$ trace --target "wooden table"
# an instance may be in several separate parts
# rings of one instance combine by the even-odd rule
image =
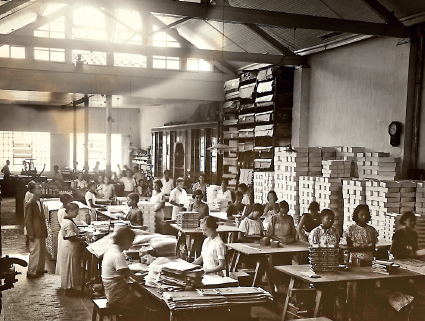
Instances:
[[[178,240],[177,245],[178,245],[176,249],[178,253],[176,253],[180,256],[179,246],[184,235],[201,236],[203,235],[201,227],[195,228],[183,228],[175,224],[170,224],[171,227],[178,231]],[[235,232],[239,232],[239,228],[236,226],[218,225],[217,231],[222,238],[224,242],[227,242],[228,237],[227,237],[229,233]],[[185,241],[184,247],[184,251],[189,259],[194,256],[195,249],[192,248],[192,243],[189,244],[188,248]]]
[[[268,263],[267,255],[276,254],[289,253],[308,252],[308,243],[299,241],[298,242],[281,246],[282,247],[273,248],[269,245],[270,246],[263,246],[257,243],[230,243],[226,244],[227,248],[235,250],[232,259],[228,261],[230,261],[230,271],[235,271],[236,267],[242,253],[243,254],[254,258],[256,262],[255,272],[253,281],[252,286],[257,285],[257,279],[260,277],[259,272],[260,268],[263,267],[267,275],[271,293],[275,298],[275,289],[274,291],[275,284],[273,277],[272,272]]]
[[[162,297],[162,295],[157,288],[148,287],[141,283],[135,282],[133,284],[133,290],[141,294],[145,300],[148,310],[159,311],[167,311],[170,321],[181,320],[223,320],[246,321],[254,320],[251,315],[251,307],[258,305],[264,305],[270,303],[227,303],[223,305],[204,307],[194,306],[190,306],[183,308],[170,309]],[[154,316],[156,320],[161,319],[158,316]]]
[[[313,278],[308,275],[314,274],[310,269],[309,265],[285,265],[281,266],[276,266],[275,269],[288,275],[291,277],[286,298],[281,320],[284,321],[286,316],[288,306],[294,285],[295,278],[307,283],[313,284],[316,291],[316,299],[314,313],[314,317],[317,317],[319,310],[322,295],[326,285],[342,283],[364,281],[373,281],[417,277],[422,275],[417,273],[401,269],[396,274],[388,275],[373,272],[371,267],[362,267],[350,266],[349,269],[334,272],[322,273],[324,274],[318,273],[319,278]]]

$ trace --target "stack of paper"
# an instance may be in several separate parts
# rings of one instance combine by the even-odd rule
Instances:
[[[199,227],[200,213],[198,212],[181,212],[177,214],[177,225],[183,228],[195,228]]]
[[[174,291],[181,291],[189,289],[193,287],[201,284],[202,278],[204,272],[202,268],[198,265],[193,264],[183,261],[177,261],[164,264],[161,269],[158,278],[157,283],[160,290],[165,292]]]
[[[226,297],[219,294],[213,295],[204,296],[196,291],[186,291],[182,292],[164,292],[162,295],[164,300],[169,308],[173,310],[174,309],[190,307],[198,308],[201,307],[210,307],[222,305],[226,305]]]
[[[372,263],[372,268],[373,272],[383,274],[388,275],[396,273],[399,267],[399,265],[393,263],[393,262],[381,260],[374,260]]]
[[[401,215],[402,214],[394,213],[384,213],[383,216],[383,223],[381,229],[377,232],[379,232],[379,238],[380,240],[391,241],[396,230],[400,228],[399,219]]]
[[[324,272],[337,271],[339,268],[339,264],[338,260],[339,256],[339,247],[309,247],[309,256],[310,270],[316,273],[319,272]]]
[[[268,193],[270,190],[274,190],[274,172],[254,172],[254,203],[258,203],[263,204],[267,203],[267,199]]]
[[[366,204],[366,180],[356,179],[344,179],[343,182],[342,193],[343,191],[344,214],[344,218],[343,223],[344,231],[350,225],[354,223],[352,219],[352,215],[354,211],[357,206],[362,204]]]
[[[351,177],[351,166],[352,162],[347,160],[348,161],[342,160],[326,160],[322,161],[322,171],[323,177],[334,178],[347,178]]]
[[[416,194],[415,203],[415,212],[422,215],[425,214],[425,182],[421,181],[419,182],[417,182]]]
[[[314,188],[316,200],[319,204],[320,208],[323,209],[327,208],[332,210],[335,215],[334,227],[338,229],[342,234],[343,214],[343,209],[342,186],[342,180],[339,178],[335,178],[317,177],[315,182],[315,186]]]
[[[149,202],[143,201],[137,203],[139,209],[143,212],[143,225],[148,227],[147,231],[154,233],[155,231],[155,216],[154,207],[155,205]]]
[[[316,201],[315,190],[315,182],[318,177],[306,176],[301,176],[299,179],[299,196],[300,210],[300,214],[309,212],[308,209],[311,202]]]

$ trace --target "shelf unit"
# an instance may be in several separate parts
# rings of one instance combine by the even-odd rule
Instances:
[[[237,124],[238,131],[237,140],[237,155],[239,168],[244,169],[251,169],[269,171],[274,170],[274,147],[290,144],[291,136],[292,112],[293,98],[294,68],[282,67],[274,65],[259,69],[245,71],[240,75],[239,82],[239,98],[237,112],[238,123]],[[225,118],[223,123],[229,118]]]
[[[153,170],[152,156],[152,152],[149,147],[149,149],[147,150],[137,150],[132,156],[133,163],[137,164],[139,168],[139,170],[141,170],[145,173],[146,177],[153,177],[153,173],[152,168]]]

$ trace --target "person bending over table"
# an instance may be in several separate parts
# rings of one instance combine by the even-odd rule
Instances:
[[[263,206],[257,203],[253,205],[252,212],[246,217],[242,221],[239,226],[238,239],[239,242],[252,242],[253,240],[257,240],[264,236],[264,228],[260,217],[263,213]]]
[[[203,267],[206,274],[215,274],[223,276],[223,271],[225,268],[225,261],[226,249],[225,245],[222,240],[217,231],[218,225],[215,218],[211,216],[207,216],[202,219],[201,223],[201,227],[203,234],[207,237],[204,241],[202,247],[201,256],[192,263],[200,265],[203,264]]]
[[[403,227],[399,229],[395,232],[393,236],[391,248],[390,253],[394,255],[395,259],[400,259],[409,258],[420,259],[421,257],[417,254],[418,248],[418,234],[413,230],[416,224],[416,217],[414,213],[410,211],[407,211],[400,217],[399,222]]]
[[[107,301],[109,304],[129,309],[131,316],[129,316],[129,320],[140,320],[142,315],[143,300],[135,295],[131,292],[130,285],[126,282],[126,278],[136,276],[129,268],[123,251],[130,249],[133,244],[135,234],[130,228],[126,227],[115,232],[113,236],[113,242],[104,254],[101,271],[101,275]]]
[[[127,204],[130,208],[130,212],[126,215],[125,219],[131,221],[129,222],[133,225],[139,226],[143,226],[143,212],[139,209],[137,204],[139,201],[139,195],[135,193],[132,193],[127,196]]]
[[[248,186],[246,184],[242,183],[240,183],[237,187],[237,191],[238,191],[242,192],[243,196],[242,199],[242,203],[246,205],[251,205],[251,201],[249,196],[247,192],[248,192]]]
[[[247,207],[246,205],[242,203],[243,195],[240,191],[237,191],[235,194],[235,201],[234,203],[229,205],[227,209],[227,217],[231,217],[234,215],[241,215],[246,216],[250,213],[247,213]]]

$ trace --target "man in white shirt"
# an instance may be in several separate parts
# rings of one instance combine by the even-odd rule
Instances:
[[[227,189],[228,183],[226,179],[223,179],[221,185],[221,190],[218,191],[217,195],[217,199],[226,199],[230,204],[232,201],[232,195],[231,191]]]
[[[163,177],[161,180],[161,181],[163,185],[162,189],[162,193],[165,195],[170,195],[174,187],[173,180],[174,179],[170,178],[170,171],[165,169]]]
[[[184,210],[184,202],[187,195],[186,191],[183,189],[184,179],[180,177],[176,180],[177,187],[171,191],[170,196],[169,203],[173,205],[172,220],[176,219],[179,212]]]

